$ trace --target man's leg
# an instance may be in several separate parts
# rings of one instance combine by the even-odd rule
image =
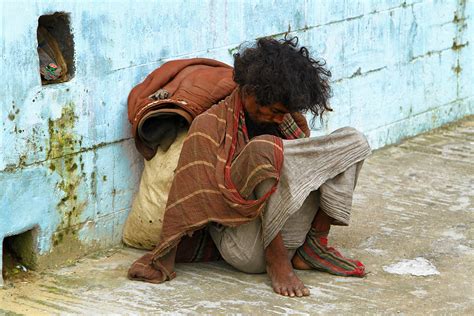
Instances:
[[[294,297],[308,296],[311,292],[309,290],[297,276],[293,269],[288,252],[283,239],[282,232],[280,231],[265,249],[265,254],[266,270],[272,284],[274,291],[280,295]],[[268,179],[259,184],[255,189],[257,196],[261,196],[271,188],[274,180]],[[307,202],[312,202],[308,200]]]
[[[228,264],[241,271],[247,273],[264,273],[266,268],[264,252],[264,248],[262,240],[261,219],[258,218],[253,221],[236,227],[228,227],[212,224],[209,227],[209,232],[222,257]]]
[[[237,227],[224,227],[216,225],[210,225],[209,230],[211,236],[225,261],[237,269],[249,273],[262,273],[266,271],[270,278],[274,291],[279,294],[286,296],[296,296],[300,297],[309,295],[309,290],[296,275],[291,264],[291,258],[296,250],[296,248],[304,242],[306,233],[309,230],[311,221],[314,216],[315,211],[308,214],[295,214],[294,223],[298,225],[302,218],[306,218],[307,227],[302,229],[292,230],[284,229],[275,236],[265,249],[264,244],[262,230],[262,219],[258,218],[251,222]],[[257,196],[261,196],[271,188],[274,180],[270,179],[260,183],[255,192]],[[314,208],[316,200],[314,195],[305,202],[304,209],[307,211]],[[286,244],[292,245],[290,253],[285,245]],[[284,241],[282,232],[288,235]],[[295,245],[295,240],[301,241]],[[265,220],[271,220],[264,216]],[[269,211],[266,208],[264,212]],[[304,232],[297,232],[300,230]]]
[[[266,269],[272,283],[272,287],[276,293],[286,296],[295,297],[307,296],[311,293],[309,290],[295,274],[289,258],[287,249],[284,245],[281,233],[278,233],[276,237],[270,243],[265,250]]]
[[[237,269],[247,273],[260,273],[267,272],[271,280],[274,291],[279,294],[287,296],[304,296],[309,295],[309,291],[298,278],[295,274],[291,265],[291,259],[285,246],[281,233],[278,234],[268,246],[264,249],[262,237],[262,224],[260,218],[249,223],[236,227],[218,227],[214,225],[210,227],[209,231],[216,245],[225,261]]]

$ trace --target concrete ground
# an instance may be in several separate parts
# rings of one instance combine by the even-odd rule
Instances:
[[[311,291],[311,296],[304,298],[284,298],[273,293],[266,275],[250,275],[238,272],[223,262],[200,264],[181,264],[177,266],[178,277],[173,281],[158,285],[126,280],[126,272],[130,264],[143,252],[126,248],[113,249],[108,252],[86,258],[69,266],[50,271],[35,273],[10,281],[0,291],[0,314],[146,314],[150,313],[207,314],[330,314],[474,314],[474,116],[452,125],[411,139],[398,145],[376,151],[365,164],[361,174],[354,202],[352,226],[335,228],[330,235],[330,242],[344,253],[357,258],[366,264],[369,274],[364,278],[344,278],[313,271],[296,272]]]

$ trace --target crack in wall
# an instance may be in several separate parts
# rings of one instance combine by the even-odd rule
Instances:
[[[133,139],[133,137],[125,138],[110,142],[102,142],[96,145],[88,147],[82,147],[77,150],[70,153],[63,154],[62,156],[53,158],[48,158],[43,160],[39,160],[31,163],[25,163],[26,157],[25,155],[20,156],[19,163],[17,164],[9,164],[2,170],[0,170],[0,173],[4,172],[9,173],[24,169],[30,167],[35,166],[39,166],[49,161],[50,161],[62,158],[92,151],[108,146],[124,142]]]
[[[364,77],[373,73],[375,73],[379,72],[388,68],[388,66],[385,66],[381,67],[373,69],[363,72],[360,66],[351,76],[347,77],[342,77],[331,82],[333,83],[339,83],[348,80],[358,77]]]

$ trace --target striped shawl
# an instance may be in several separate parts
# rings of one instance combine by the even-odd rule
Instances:
[[[168,198],[160,241],[154,252],[153,261],[163,256],[172,248],[178,245],[181,239],[205,227],[210,221],[227,226],[237,226],[251,221],[260,215],[266,201],[276,188],[276,183],[264,196],[256,200],[251,198],[255,186],[265,179],[272,178],[278,182],[283,161],[283,147],[281,138],[270,135],[261,135],[249,140],[239,90],[237,88],[230,96],[197,117],[193,122],[184,143]],[[308,136],[309,132],[304,117],[300,114],[287,114],[284,121],[280,126],[280,131],[288,140]]]

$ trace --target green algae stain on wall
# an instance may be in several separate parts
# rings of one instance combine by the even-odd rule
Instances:
[[[49,142],[49,148],[47,158],[50,159],[58,158],[67,155],[73,154],[77,143],[76,137],[73,131],[75,122],[78,118],[74,112],[74,102],[69,102],[63,107],[60,118],[53,120],[51,118],[48,122]]]
[[[87,205],[87,200],[81,200],[79,197],[80,187],[85,178],[84,165],[80,151],[82,140],[74,132],[74,127],[77,117],[74,111],[74,102],[69,102],[63,107],[61,115],[58,119],[54,120],[50,119],[48,123],[49,141],[49,146],[47,156],[50,171],[60,176],[55,188],[62,192],[62,197],[56,205],[56,209],[61,218],[55,233],[52,238],[54,248],[58,248],[62,243],[65,248],[82,248],[80,242],[76,236],[81,214]],[[55,249],[57,253],[60,249]]]

